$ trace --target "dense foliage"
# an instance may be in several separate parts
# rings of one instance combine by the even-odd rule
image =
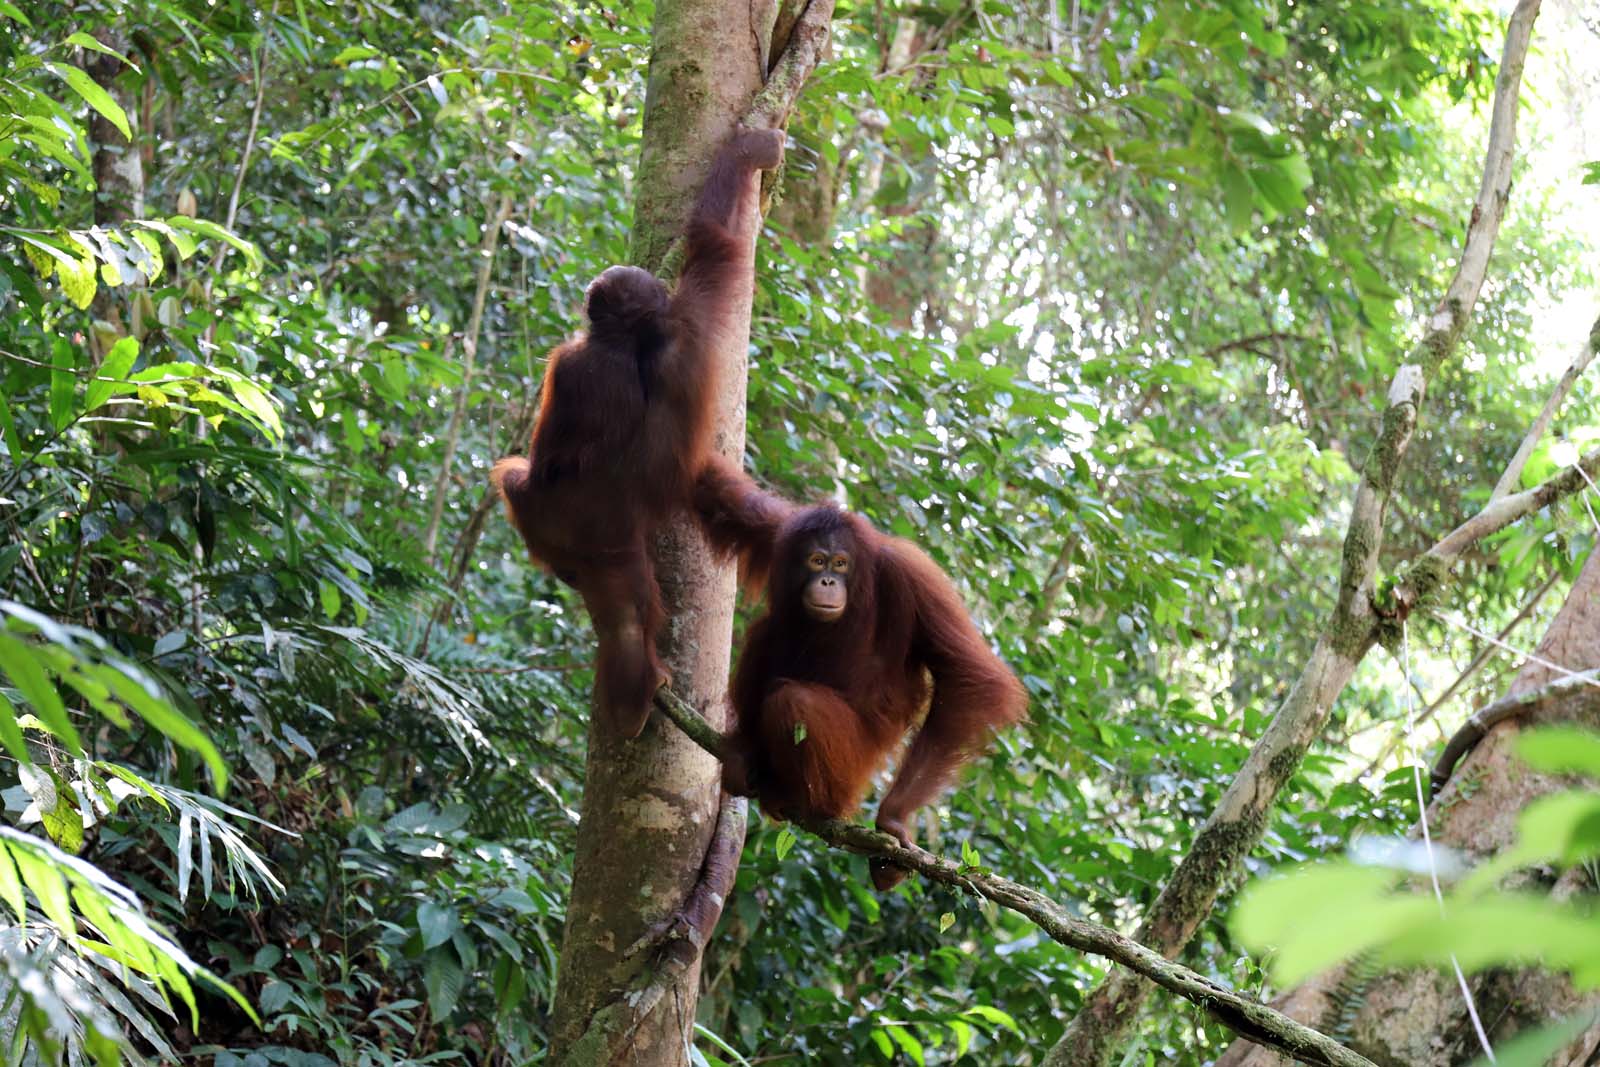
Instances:
[[[545,351],[570,331],[584,284],[626,253],[652,3],[96,0],[71,5],[0,3],[0,744],[0,1016],[21,1015],[16,1047],[239,1064],[526,1062],[542,1052],[581,788],[592,637],[572,592],[530,566],[486,490],[488,465],[525,439]],[[749,462],[763,479],[802,498],[835,494],[944,562],[1033,696],[1032,722],[974,770],[925,831],[1099,920],[1125,925],[1146,906],[1235,771],[1313,639],[1332,594],[1343,516],[1383,385],[1448,276],[1476,174],[1500,27],[1481,5],[1461,2],[939,3],[840,6],[833,50],[795,114],[785,182],[760,245],[750,373]],[[862,861],[806,844],[780,851],[771,825],[752,828],[736,895],[706,956],[703,1056],[1024,1063],[1055,1038],[1105,964],[1066,952],[1019,919],[924,886],[873,897]],[[1515,200],[1466,353],[1435,390],[1390,522],[1395,565],[1425,547],[1481,500],[1548,391],[1553,308],[1592,279],[1596,254],[1569,226],[1597,203],[1549,119],[1532,113]],[[1313,857],[1414,818],[1407,682],[1437,696],[1478,645],[1443,615],[1413,622],[1410,679],[1386,656],[1371,659],[1273,819],[1258,864]],[[1447,616],[1495,632],[1526,604],[1547,619],[1597,532],[1575,502],[1502,536],[1467,562]],[[1226,1036],[1206,1019],[1165,1001],[1141,1025],[1128,1062],[1205,1063]],[[1217,920],[1184,962],[1255,992],[1266,977]],[[1555,452],[1600,434],[1594,383],[1580,383],[1553,435]],[[1503,657],[1469,678],[1433,718],[1447,732],[1516,665]],[[1549,31],[1542,87],[1568,93],[1560,31]]]

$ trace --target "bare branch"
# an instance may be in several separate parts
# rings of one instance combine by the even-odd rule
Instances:
[[[1509,695],[1493,702],[1475,713],[1449,740],[1431,772],[1430,799],[1442,789],[1459,761],[1494,727],[1507,720],[1528,715],[1550,703],[1580,692],[1600,698],[1600,671],[1592,670],[1567,676],[1533,690]]]
[[[1491,503],[1509,494],[1519,482],[1528,459],[1579,378],[1600,351],[1600,317],[1592,326],[1584,347],[1563,374],[1539,415],[1527,432],[1520,446],[1491,493]]]
[[[462,340],[464,354],[461,366],[462,377],[456,391],[455,401],[446,433],[444,452],[434,486],[430,517],[424,536],[424,552],[429,565],[433,564],[442,514],[474,376],[476,356],[499,235],[512,210],[513,201],[509,190],[499,193],[497,204],[486,220],[477,253],[478,258],[476,284],[473,302]]]
[[[1428,550],[1421,559],[1439,561],[1449,566],[1475,543],[1548,506],[1558,500],[1586,488],[1591,480],[1600,475],[1600,448],[1581,457],[1579,461],[1537,486],[1519,493],[1494,499],[1472,518],[1463,523]]]
[[[787,37],[782,54],[773,66],[765,86],[757,93],[742,119],[744,125],[754,128],[775,128],[785,126],[790,113],[810,75],[820,61],[829,41],[834,0],[809,0]]]

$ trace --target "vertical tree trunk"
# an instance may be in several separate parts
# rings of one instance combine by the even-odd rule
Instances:
[[[716,761],[658,716],[639,738],[625,742],[590,724],[585,789],[551,1033],[553,1062],[676,1066],[688,1063],[699,976],[699,943],[664,960],[675,917],[696,906],[709,907],[713,924],[724,892],[706,891],[701,881],[730,879],[744,838],[744,806],[730,803],[719,813],[719,773]],[[658,271],[706,172],[711,156],[761,85],[774,11],[748,0],[660,0],[654,25],[642,153],[638,174],[632,259]],[[674,690],[722,727],[734,597],[733,569],[714,563],[686,517],[664,532],[656,547],[656,562],[670,621],[661,646]],[[724,337],[716,438],[717,450],[737,460],[743,451],[748,318]],[[738,303],[749,312],[750,282]]]
[[[1276,1005],[1292,1017],[1329,1033],[1378,1064],[1412,1067],[1451,1067],[1480,1055],[1454,975],[1425,969],[1374,976],[1356,963],[1334,969],[1285,994]],[[1495,728],[1464,759],[1429,808],[1429,824],[1436,843],[1485,859],[1514,841],[1517,818],[1530,801],[1565,785],[1559,778],[1533,771],[1513,757],[1514,740],[1522,728],[1540,723],[1576,721],[1590,728],[1600,728],[1600,702],[1591,688],[1582,686],[1542,704],[1525,719],[1509,721]],[[1522,1029],[1600,1005],[1600,995],[1576,993],[1564,976],[1532,970],[1491,972],[1472,976],[1474,996],[1492,1042],[1507,1039]],[[1537,650],[1538,658],[1573,672],[1600,666],[1600,551],[1593,551]],[[1507,697],[1526,696],[1560,678],[1549,666],[1529,660],[1509,685]],[[1219,1067],[1266,1067],[1284,1062],[1275,1052],[1240,1041],[1219,1062]],[[1600,1049],[1600,1026],[1580,1036],[1551,1062],[1556,1067],[1581,1067]],[[1588,876],[1575,870],[1547,887],[1554,896],[1565,896],[1588,883]],[[1536,874],[1524,874],[1522,890],[1538,889]]]
[[[139,143],[142,118],[125,80],[118,78],[125,68],[122,59],[96,51],[84,50],[83,70],[125,111],[134,139],[126,139],[116,125],[91,108],[87,132],[92,146],[91,169],[95,184],[93,216],[96,225],[109,226],[144,215],[144,180],[142,152]],[[108,325],[91,331],[91,350],[97,364],[117,338],[128,332],[120,314],[121,300],[113,288],[98,286],[90,308],[93,319]],[[95,32],[97,41],[125,56],[130,43],[125,35],[107,28]]]
[[[142,158],[138,141],[142,119],[131,92],[118,77],[126,66],[120,58],[85,49],[83,69],[124,111],[134,132],[134,140],[130,142],[113,123],[95,111],[90,111],[88,131],[93,150],[91,165],[95,184],[94,219],[97,224],[107,225],[143,215],[144,180]],[[96,32],[95,39],[120,54],[127,55],[130,41],[123,35],[108,28]]]

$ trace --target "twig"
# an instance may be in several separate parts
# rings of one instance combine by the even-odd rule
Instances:
[[[1493,502],[1509,494],[1519,482],[1527,460],[1579,378],[1600,351],[1600,318],[1596,318],[1585,345],[1566,370],[1549,397],[1539,415],[1527,432],[1517,451],[1491,493],[1489,501]]]
[[[1498,633],[1494,641],[1485,642],[1472,659],[1443,692],[1433,699],[1411,723],[1409,729],[1413,731],[1428,722],[1456,694],[1458,690],[1478,672],[1498,650],[1497,643],[1505,641],[1516,628],[1528,618],[1561,576],[1558,570],[1553,571],[1527,599],[1517,613]],[[1398,733],[1358,776],[1358,780],[1367,778],[1390,756],[1404,739],[1405,733]]]
[[[1358,1067],[1373,1067],[1370,1061],[1320,1033],[1293,1020],[1265,1004],[1242,995],[1160,955],[1109,928],[1077,918],[1054,901],[1030,887],[934,855],[920,848],[904,846],[888,835],[846,820],[827,820],[799,825],[829,844],[861,855],[884,858],[925,878],[992,901],[1027,918],[1061,945],[1113,960],[1197,1005],[1235,1033],[1277,1050],[1303,1063]],[[655,706],[697,744],[720,759],[727,739],[678,696],[664,688],[656,693]]]
[[[425,557],[429,565],[433,565],[438,533],[450,476],[464,420],[475,367],[475,362],[496,249],[501,231],[511,212],[513,201],[509,191],[503,191],[492,214],[487,220],[478,251],[479,260],[474,299],[463,339],[462,380],[457,390],[454,406],[446,434],[445,447],[434,489],[431,515],[424,537]]]
[[[1451,737],[1435,764],[1430,779],[1430,799],[1436,797],[1448,780],[1458,762],[1494,727],[1510,719],[1524,716],[1551,702],[1581,692],[1593,697],[1600,696],[1600,671],[1591,671],[1572,674],[1530,691],[1501,698],[1479,710]]]
[[[253,57],[256,93],[242,155],[231,193],[223,227],[231,232],[236,222],[240,197],[252,153],[256,143],[265,92],[265,78],[260,54],[256,53]],[[213,273],[226,250],[226,245],[219,248],[211,267]]]

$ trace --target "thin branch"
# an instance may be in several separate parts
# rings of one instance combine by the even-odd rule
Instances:
[[[240,197],[257,137],[265,92],[265,79],[261,56],[258,52],[252,56],[256,92],[242,155],[230,196],[223,227],[231,232],[236,222]],[[214,272],[225,251],[225,246],[219,249],[210,268]]]
[[[1504,642],[1520,624],[1528,619],[1539,604],[1561,577],[1560,570],[1553,570],[1536,590],[1529,596],[1516,614],[1497,634],[1493,642],[1485,642],[1467,665],[1456,677],[1410,724],[1410,732],[1427,723],[1499,650],[1499,643]],[[1389,758],[1405,738],[1406,731],[1396,733],[1380,752],[1356,778],[1364,779],[1373,774],[1381,764]]]
[[[462,342],[464,352],[461,368],[462,375],[445,438],[445,447],[433,489],[430,518],[423,538],[425,557],[429,565],[433,566],[440,524],[472,385],[483,317],[500,233],[511,212],[513,200],[509,190],[500,194],[495,208],[486,221],[477,254],[479,258],[474,299]]]
[[[1581,456],[1579,461],[1535,487],[1518,493],[1493,499],[1475,516],[1463,523],[1428,550],[1418,562],[1433,560],[1449,565],[1474,544],[1564,497],[1587,488],[1589,481],[1600,474],[1600,448]]]
[[[1523,717],[1550,703],[1578,693],[1600,698],[1600,669],[1567,676],[1527,692],[1510,695],[1495,701],[1478,711],[1450,738],[1431,772],[1430,798],[1435,797],[1447,782],[1456,765],[1494,727],[1510,719]]]
[[[1579,378],[1600,351],[1600,317],[1592,326],[1584,348],[1574,359],[1560,379],[1491,493],[1489,501],[1493,502],[1509,494],[1519,482],[1528,459]]]
[[[1200,1007],[1232,1031],[1307,1064],[1336,1065],[1340,1067],[1372,1067],[1371,1062],[1320,1033],[1293,1020],[1265,1004],[1242,995],[1162,956],[1105,926],[1083,920],[1035,889],[929,853],[921,848],[902,846],[896,839],[860,824],[843,820],[826,820],[799,825],[830,845],[862,855],[887,859],[930,880],[988,900],[1026,917],[1057,942],[1069,948],[1114,960]],[[727,739],[678,696],[664,688],[656,693],[655,706],[701,748],[720,758]]]

